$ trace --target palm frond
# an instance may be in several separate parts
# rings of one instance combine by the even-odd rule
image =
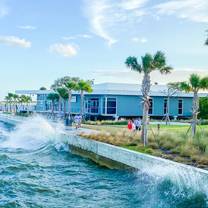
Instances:
[[[147,53],[147,54],[144,55],[146,56],[141,57],[142,61],[143,71],[146,73],[150,73],[151,71],[154,67],[153,62],[153,58],[151,54]]]
[[[200,87],[201,78],[200,77],[198,74],[191,74],[189,79],[190,85],[191,85],[193,89],[199,89]]]
[[[179,85],[179,90],[187,92],[191,92],[192,90],[192,86],[187,82],[180,82]]]
[[[208,89],[208,76],[203,78],[202,78],[200,82],[200,88],[204,90]]]
[[[155,55],[154,54],[153,63],[155,68],[160,69],[166,66],[166,58],[164,53],[160,51],[157,51]]]
[[[165,74],[172,73],[170,72],[174,69],[173,68],[169,66],[165,66],[159,69],[160,73]]]
[[[129,56],[126,60],[125,63],[127,67],[134,71],[138,71],[140,74],[142,72],[142,68],[140,64],[139,65],[136,57]]]

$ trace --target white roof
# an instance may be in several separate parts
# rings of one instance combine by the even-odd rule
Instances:
[[[90,94],[99,95],[142,95],[141,90],[141,85],[137,84],[116,83],[103,83],[101,84],[95,84],[93,87],[93,92]],[[151,88],[150,92],[150,96],[167,96],[168,89],[167,85],[152,85]],[[49,94],[55,91],[51,90],[17,90],[16,93],[19,94],[28,94],[32,95],[39,94]],[[175,96],[180,97],[192,97],[193,95],[192,93],[177,92],[173,95]],[[201,98],[202,97],[204,97],[208,96],[208,93],[200,93]],[[78,94],[78,92],[74,92],[73,94]]]

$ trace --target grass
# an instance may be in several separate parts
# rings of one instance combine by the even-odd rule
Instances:
[[[147,147],[144,147],[141,141],[141,137],[140,132],[131,132],[127,129],[126,125],[91,125],[88,124],[83,127],[93,129],[99,132],[95,134],[89,134],[81,133],[80,136],[91,139],[115,145],[123,147],[132,150],[160,157],[187,164],[206,169],[208,169],[208,126],[205,125],[198,127],[198,132],[195,137],[196,138],[191,138],[190,133],[188,135],[187,132],[190,126],[171,126],[161,125],[159,132],[156,125],[151,125],[149,131],[149,142]]]

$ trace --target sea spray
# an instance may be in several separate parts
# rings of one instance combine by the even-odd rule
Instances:
[[[14,131],[5,133],[4,131],[3,133],[5,137],[5,138],[3,142],[0,145],[1,148],[11,148],[18,149],[35,150],[40,148],[47,144],[49,142],[59,143],[62,138],[61,136],[64,132],[64,126],[60,123],[52,123],[40,116],[35,116],[26,119],[21,123],[17,125]]]

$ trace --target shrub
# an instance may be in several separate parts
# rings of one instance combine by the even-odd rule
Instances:
[[[199,107],[200,110],[199,117],[203,119],[208,119],[208,98],[206,97],[202,98],[200,98]]]

